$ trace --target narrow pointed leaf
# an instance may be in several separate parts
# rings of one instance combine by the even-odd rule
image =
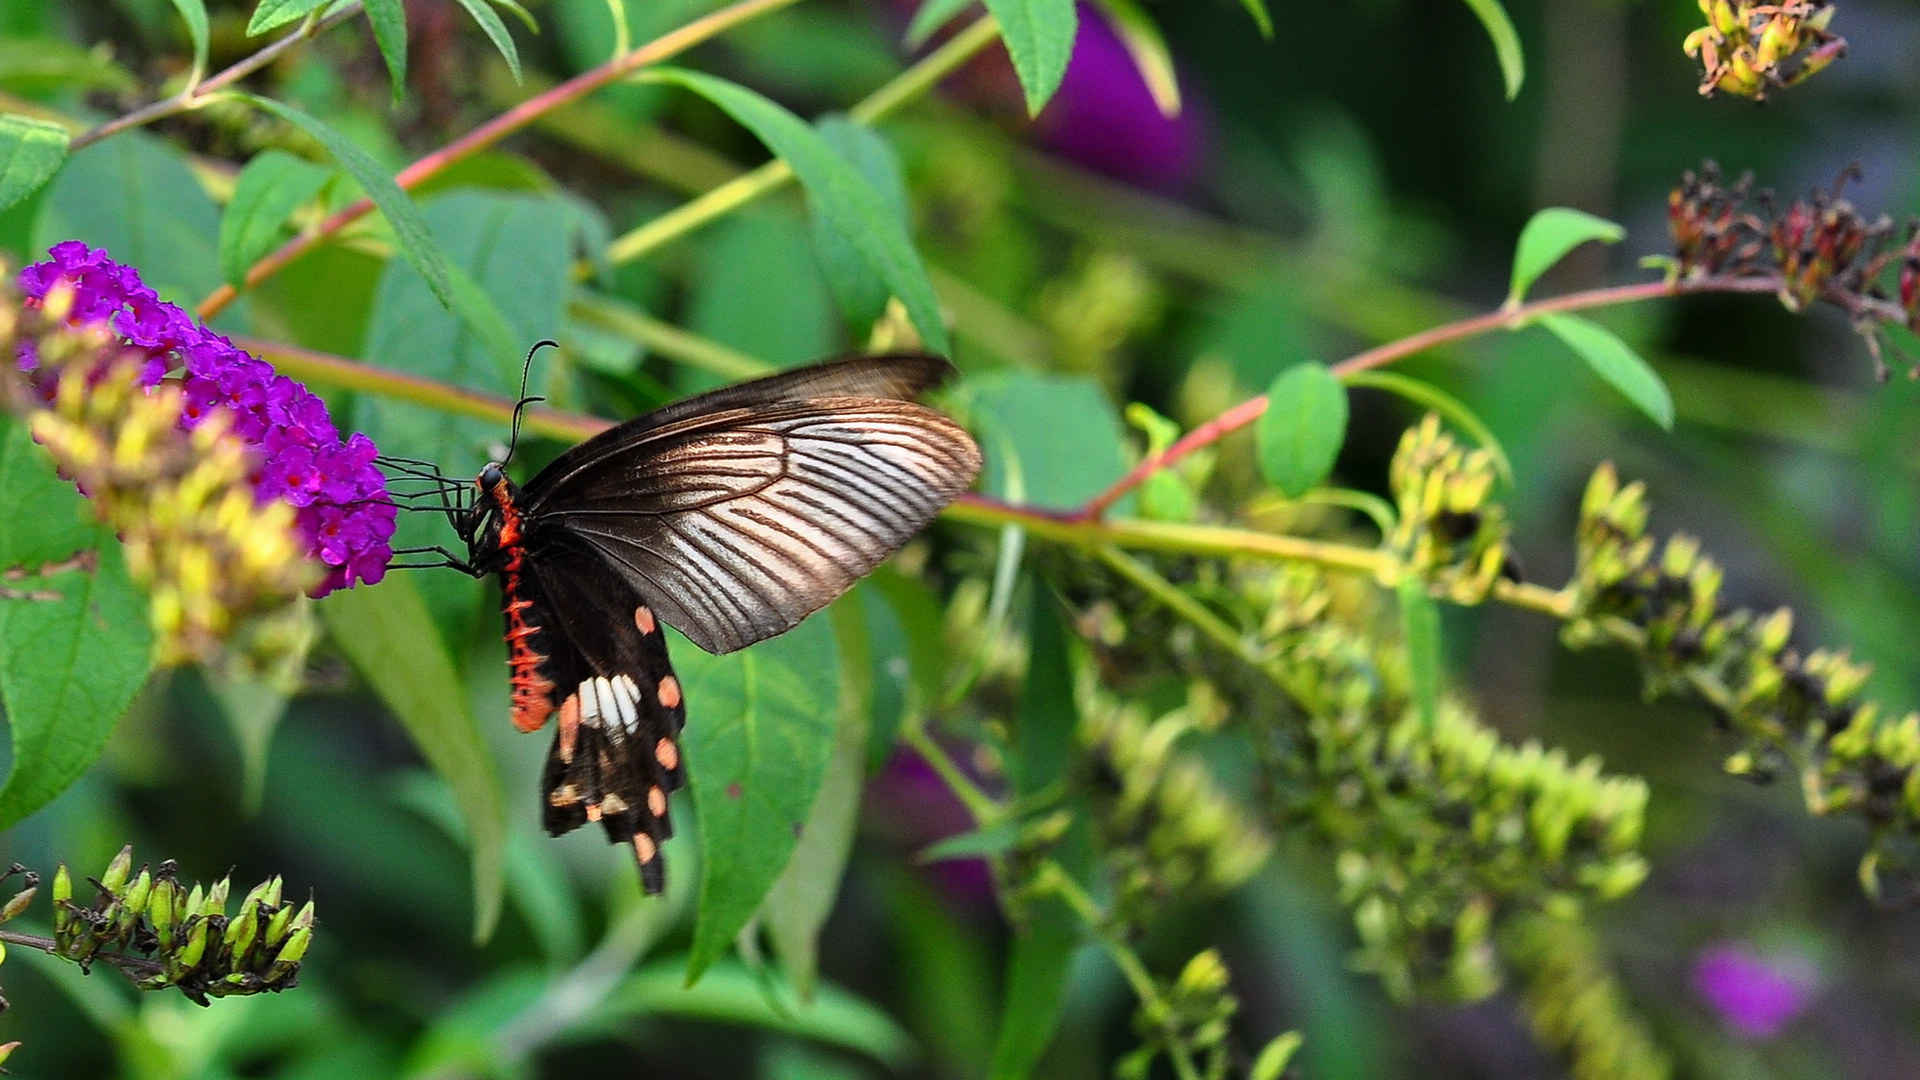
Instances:
[[[295,125],[320,142],[348,174],[358,182],[391,226],[405,258],[419,271],[442,306],[454,308],[445,260],[413,201],[366,152],[338,132],[304,111],[270,98],[244,94],[239,96]]]
[[[1140,74],[1161,114],[1169,118],[1178,116],[1181,110],[1181,96],[1172,57],[1158,26],[1136,0],[1095,0],[1104,12]]]
[[[203,0],[172,0],[172,4],[186,25],[194,53],[193,72],[196,79],[206,71],[209,46],[209,21]]]
[[[337,645],[394,713],[430,766],[451,787],[473,846],[473,876],[476,940],[485,941],[498,923],[504,892],[505,825],[501,786],[445,643],[411,577],[395,574],[382,583],[334,592],[317,606]]]
[[[1029,1076],[1051,1042],[1064,1013],[1068,973],[1085,934],[1076,914],[1058,899],[1042,898],[1029,902],[1010,950],[999,1029],[988,1073],[991,1080],[1018,1080]],[[1055,599],[1046,588],[1035,586],[1030,629],[1032,650],[1027,681],[1021,698],[1014,741],[1012,780],[1017,794],[1031,794],[1054,782],[1068,761],[1078,720],[1072,692],[1073,680],[1067,632]],[[1069,876],[1081,880],[1091,868],[1093,857],[1088,808],[1072,802],[1074,824],[1051,854]]]
[[[1665,383],[1646,361],[1612,332],[1586,319],[1563,313],[1550,313],[1539,316],[1538,321],[1579,355],[1593,371],[1663,428],[1671,431],[1674,421],[1674,404]]]
[[[522,72],[516,44],[504,23],[487,0],[457,0],[476,22],[505,60],[516,82],[521,81]]]
[[[257,35],[305,17],[312,12],[327,4],[330,0],[261,0],[254,10],[246,29],[247,36]]]
[[[1037,115],[1059,88],[1070,60],[1078,27],[1078,18],[1074,0],[985,0],[987,9],[998,21],[1006,47],[1025,95],[1030,115]]]
[[[1518,304],[1540,276],[1577,247],[1589,241],[1616,243],[1625,236],[1625,228],[1615,223],[1581,211],[1563,207],[1549,207],[1536,213],[1523,229],[1517,244],[1508,303]]]
[[[405,13],[402,0],[364,0],[364,9],[378,47],[389,73],[392,89],[392,99],[397,103],[403,95],[407,69],[407,34]]]
[[[1520,38],[1500,0],[1465,0],[1467,5],[1481,22],[1493,44],[1505,87],[1506,96],[1510,101],[1516,98],[1523,84],[1525,67]]]
[[[885,198],[812,127],[769,99],[736,84],[712,76],[680,69],[662,68],[645,72],[647,80],[674,83],[700,94],[750,130],[791,167],[808,194],[810,206],[837,233],[846,238],[877,275],[903,303],[927,347],[938,354],[950,352],[950,340],[926,268],[911,243],[904,224],[891,214]]]

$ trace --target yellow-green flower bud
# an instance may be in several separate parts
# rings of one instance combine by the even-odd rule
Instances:
[[[1216,949],[1208,949],[1191,958],[1178,977],[1175,989],[1178,994],[1195,996],[1216,994],[1227,987],[1229,979],[1228,971]]]
[[[112,860],[100,880],[100,884],[106,892],[117,897],[127,881],[132,869],[132,844],[124,846]]]
[[[154,882],[149,903],[149,919],[154,929],[160,948],[164,950],[172,948],[175,929],[180,917],[177,895],[179,885],[170,877],[164,877]]]
[[[0,907],[0,923],[6,922],[24,912],[31,903],[37,891],[38,880],[37,875],[28,874],[26,886],[7,901],[4,907]]]
[[[265,978],[268,983],[278,983],[292,974],[303,958],[310,945],[312,931],[310,927],[301,927],[289,936],[265,974]]]
[[[200,908],[200,913],[209,916],[224,916],[231,883],[231,875],[229,874],[209,888]]]
[[[252,908],[244,908],[228,922],[224,936],[225,943],[238,964],[253,945],[260,929],[256,911]]]
[[[204,957],[209,935],[210,920],[205,917],[196,915],[189,918],[184,935],[185,943],[178,952],[177,957],[183,971],[191,971],[198,966]]]
[[[269,949],[277,947],[287,935],[295,910],[290,906],[283,906],[274,911],[267,923],[263,935],[263,946]]]

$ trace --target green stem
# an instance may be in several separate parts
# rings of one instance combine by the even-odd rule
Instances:
[[[976,785],[946,750],[926,729],[923,717],[913,717],[902,726],[900,738],[928,763],[965,807],[978,828],[996,823],[1006,816],[1005,808]]]
[[[1102,944],[1121,971],[1148,1015],[1163,1017],[1171,1015],[1171,1011],[1146,966],[1135,951],[1108,928],[1105,915],[1090,895],[1054,859],[1041,863],[1035,883],[1041,891],[1050,892],[1069,906],[1086,927]],[[1167,1050],[1180,1080],[1199,1080],[1199,1073],[1177,1032],[1168,1031]]]
[[[620,236],[608,247],[607,258],[617,264],[638,259],[779,188],[795,177],[792,168],[784,160],[776,159],[735,178]],[[998,24],[990,17],[983,17],[851,108],[848,114],[858,122],[871,125],[925,92],[999,37]],[[582,262],[573,268],[577,279],[591,274],[591,266]]]
[[[772,373],[775,369],[772,364],[660,320],[625,302],[603,295],[580,294],[569,305],[569,313],[581,323],[630,339],[664,356],[731,381],[754,378]]]
[[[322,18],[309,17],[296,29],[213,76],[190,84],[176,95],[153,103],[106,122],[73,138],[68,146],[71,153],[121,132],[196,108],[203,99],[261,68],[334,26],[360,14],[363,7],[358,1],[346,5]]]

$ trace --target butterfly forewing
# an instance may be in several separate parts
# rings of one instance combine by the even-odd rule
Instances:
[[[981,459],[970,437],[947,417],[916,403],[888,399],[834,397],[719,412],[641,431],[624,450],[573,463],[552,488],[530,483],[526,499],[542,530],[562,530],[598,549],[615,571],[648,595],[661,616],[709,652],[728,652],[785,631],[835,598],[928,523],[977,474]]]

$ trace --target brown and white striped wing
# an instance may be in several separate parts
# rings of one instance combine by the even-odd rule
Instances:
[[[867,397],[829,397],[749,409],[734,409],[637,434],[634,443],[589,462],[575,462],[551,488],[537,491],[536,531],[560,530],[594,548],[651,603],[662,619],[710,652],[729,652],[785,631],[847,590],[855,581],[899,548],[973,481],[981,466],[980,452],[965,431],[941,413],[909,401]]]

